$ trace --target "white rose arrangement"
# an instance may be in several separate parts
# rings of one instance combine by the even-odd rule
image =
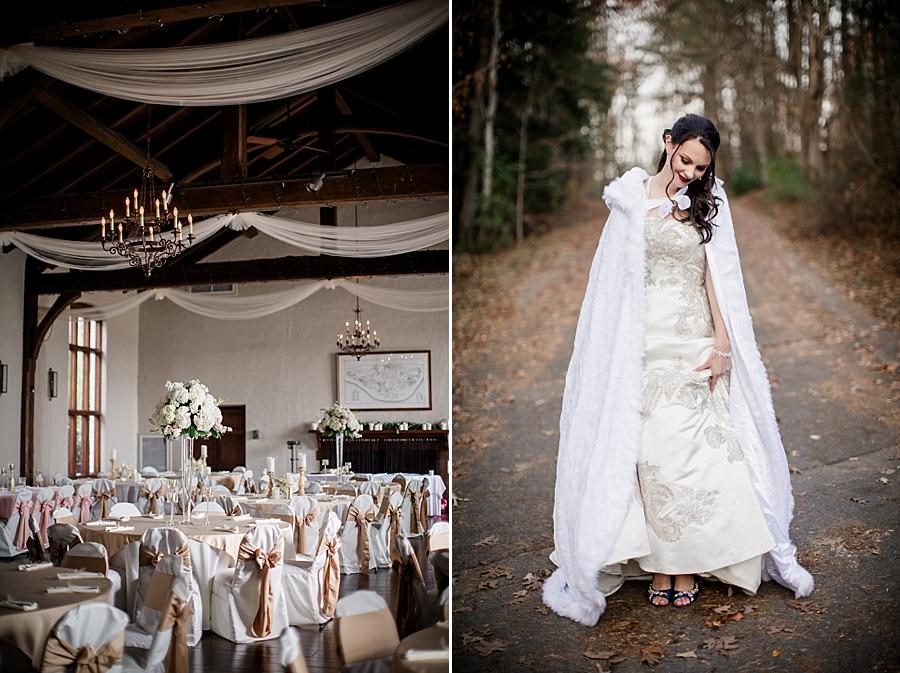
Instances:
[[[222,425],[222,416],[219,406],[223,400],[218,400],[211,395],[207,387],[195,379],[186,383],[167,381],[165,386],[167,393],[160,399],[150,420],[151,429],[159,432],[169,440],[184,435],[193,438],[219,438],[232,428]]]
[[[340,406],[336,401],[330,408],[326,410],[322,418],[318,423],[318,431],[327,437],[333,437],[340,434],[348,438],[357,438],[361,437],[362,424],[351,410]]]

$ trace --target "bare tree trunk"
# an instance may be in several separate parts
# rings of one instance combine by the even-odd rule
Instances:
[[[484,203],[488,203],[493,193],[493,183],[495,144],[494,127],[497,105],[497,71],[499,56],[500,26],[500,0],[493,0],[493,31],[488,69],[488,93],[484,129],[484,158],[481,193]]]
[[[525,183],[527,160],[527,150],[528,124],[530,119],[532,104],[532,94],[534,90],[533,84],[529,89],[525,104],[522,111],[520,121],[520,138],[518,154],[517,170],[516,215],[515,231],[517,244],[522,242],[524,238]]]

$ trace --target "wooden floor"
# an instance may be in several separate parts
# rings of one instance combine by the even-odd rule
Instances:
[[[211,631],[206,631],[196,647],[189,649],[189,670],[193,673],[223,672],[250,673],[281,673],[278,638],[254,644],[236,644],[218,636]],[[333,620],[322,628],[300,629],[302,648],[310,673],[339,673],[341,668],[338,656]],[[370,575],[341,575],[340,597],[361,589],[374,590],[385,598],[392,612],[396,613],[398,597],[399,576],[388,569],[382,569]],[[433,589],[435,585],[433,569],[426,557],[423,538],[409,538],[417,555],[428,589]],[[27,557],[23,555],[10,559],[5,559],[0,562],[18,563],[27,562]]]

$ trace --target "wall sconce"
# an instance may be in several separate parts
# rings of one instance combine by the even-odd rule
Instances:
[[[58,389],[57,385],[58,381],[58,372],[50,368],[48,372],[48,398],[52,400],[58,396]]]
[[[5,364],[0,361],[0,395],[8,392],[8,364]]]
[[[321,173],[315,180],[310,182],[306,184],[306,187],[309,192],[315,193],[319,192],[323,185],[325,177],[325,172],[321,172]]]

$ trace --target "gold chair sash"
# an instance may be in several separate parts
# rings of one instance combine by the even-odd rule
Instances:
[[[107,574],[109,569],[108,563],[108,559],[103,557],[89,556],[73,556],[70,554],[66,554],[61,563],[61,567],[77,570]]]
[[[427,594],[423,576],[416,556],[413,552],[402,567],[401,578],[398,595],[397,616],[397,624],[400,638],[404,638],[424,627]]]
[[[389,609],[385,609],[338,618],[336,630],[339,654],[344,666],[350,666],[354,664],[390,656],[394,653],[399,643],[399,639],[396,625]]]
[[[271,632],[272,617],[271,617],[274,601],[274,596],[270,582],[269,575],[270,569],[278,565],[283,555],[284,540],[282,536],[272,548],[267,551],[252,546],[246,538],[242,540],[239,550],[238,561],[254,561],[260,571],[259,607],[251,627],[251,634],[258,638],[270,636]]]
[[[307,527],[315,522],[317,514],[316,510],[312,510],[304,516],[295,516],[294,527],[294,544],[296,553],[300,554],[304,554],[307,547]]]
[[[110,492],[98,492],[96,498],[101,504],[100,518],[107,518],[109,511],[109,503],[110,499],[114,496],[114,492]]]
[[[156,491],[151,491],[144,485],[142,485],[140,497],[148,500],[148,513],[154,514],[158,513],[158,499],[164,495],[164,487],[162,487]]]
[[[46,642],[40,673],[59,673],[74,664],[76,673],[103,673],[122,660],[124,647],[124,630],[96,651],[90,643],[78,649],[54,634],[49,636]]]
[[[340,539],[336,537],[322,540],[326,553],[326,560],[323,568],[321,605],[322,613],[329,618],[333,618],[339,594],[341,578],[338,551],[341,544]]]
[[[139,554],[139,566],[151,566],[155,567],[165,554],[144,545],[140,543]],[[190,552],[187,542],[178,548],[173,553],[182,559],[183,567],[189,571],[191,568],[191,561]]]
[[[402,564],[402,559],[396,548],[396,537],[402,533],[402,526],[401,521],[402,515],[400,507],[396,507],[390,506],[388,510],[388,515],[390,518],[390,530],[388,540],[390,551],[390,556],[392,567],[397,567]]]
[[[423,497],[423,493],[409,490],[411,508],[410,513],[410,534],[413,535],[424,533],[427,529],[427,499]],[[426,516],[423,522],[422,515],[423,504]]]
[[[170,594],[171,598],[159,622],[158,631],[173,630],[170,645],[163,663],[166,673],[188,673],[188,655],[187,636],[193,611],[191,601],[182,601],[174,594]]]
[[[428,528],[428,501],[430,497],[430,492],[425,481],[423,481],[423,487],[419,493],[420,498],[417,511],[421,532],[425,533]]]
[[[374,521],[375,515],[374,511],[371,507],[365,514],[354,505],[351,505],[348,511],[347,520],[352,520],[356,522],[357,528],[357,559],[358,557],[361,572],[367,574],[369,570],[369,559],[370,555],[369,544],[369,534],[371,521]]]

